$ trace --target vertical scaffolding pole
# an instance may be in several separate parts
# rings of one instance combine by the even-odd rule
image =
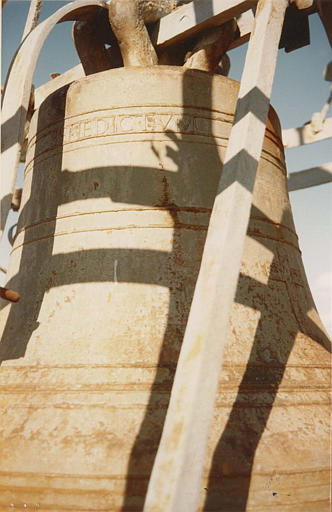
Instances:
[[[199,274],[174,381],[169,407],[160,444],[149,483],[144,512],[196,512],[200,485],[208,434],[214,408],[216,394],[226,341],[229,319],[237,285],[244,243],[250,214],[257,167],[263,143],[279,43],[286,8],[288,0],[259,0],[244,67],[234,121],[227,149],[223,171],[212,213]]]

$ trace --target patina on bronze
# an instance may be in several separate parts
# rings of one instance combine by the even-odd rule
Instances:
[[[237,26],[235,19],[221,26],[211,29],[201,34],[194,39],[187,49],[182,47],[169,50],[158,56],[152,42],[146,25],[155,22],[181,5],[188,2],[176,0],[109,0],[109,21],[120,48],[124,66],[148,66],[160,63],[165,64],[175,63],[180,64],[184,60],[187,68],[193,68],[205,71],[215,72],[235,37]],[[227,74],[229,67],[226,57],[220,69],[221,74]]]
[[[0,385],[4,404],[0,426],[0,506],[26,509],[124,512],[141,511],[168,404],[169,397],[226,148],[238,92],[238,83],[212,74],[235,35],[234,22],[200,35],[184,56],[179,51],[184,67],[155,66],[158,59],[145,26],[178,5],[173,2],[124,1],[109,3],[110,18],[126,68],[98,73],[60,89],[44,101],[31,121],[19,225],[9,266],[7,288],[0,291],[7,299],[11,286],[20,290],[23,299],[14,307],[4,302],[1,314]],[[254,193],[254,199],[219,388],[199,495],[199,511],[213,512],[299,512],[325,512],[329,506],[329,342],[318,317],[306,281],[286,189],[286,172],[278,119],[271,108]],[[89,47],[81,38],[79,30],[87,25],[75,25],[77,47],[87,70],[102,46]],[[108,67],[109,57],[104,50],[100,67]]]
[[[0,378],[2,408],[0,426],[0,506],[6,510],[11,506],[58,510],[141,511],[162,428],[187,318],[236,103],[238,83],[223,77],[180,67],[154,66],[147,68],[122,68],[99,73],[75,82],[48,97],[32,117],[18,230],[9,264],[7,287],[21,291],[21,301],[14,305],[2,303],[0,326],[2,332]],[[200,492],[200,511],[300,512],[327,512],[329,505],[329,402],[330,371],[326,335],[316,312],[305,277],[286,188],[286,172],[278,119],[271,109],[254,194],[254,201],[230,328]]]

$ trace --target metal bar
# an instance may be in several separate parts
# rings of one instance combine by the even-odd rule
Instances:
[[[324,120],[322,124],[322,130],[318,131],[315,131],[311,123],[309,123],[301,127],[296,128],[286,129],[282,131],[282,135],[283,143],[286,149],[294,148],[299,146],[308,144],[324,140],[332,137],[332,117],[331,117]]]
[[[329,110],[330,106],[332,102],[332,85],[331,83],[330,90],[330,94],[320,113],[321,118],[322,122],[324,121]]]
[[[250,35],[253,27],[254,19],[254,15],[252,10],[247,10],[249,11],[244,12],[237,17],[237,22],[239,33],[239,37],[234,40],[230,46],[230,50],[242,45],[249,41]]]
[[[288,177],[288,191],[294,191],[307,188],[324,184],[332,182],[332,162],[315,167],[296,172],[290,173]]]
[[[84,70],[82,64],[80,64],[72,68],[55,78],[47,82],[39,87],[35,90],[35,108],[37,109],[47,96],[54,92],[58,89],[68,84],[85,76]]]
[[[85,74],[81,64],[70,69],[58,77],[42,85],[35,90],[35,108],[38,108],[42,101],[50,94],[59,88],[75,80],[82,78]],[[253,25],[254,16],[251,10],[244,12],[238,16],[237,21],[240,36],[231,43],[230,50],[248,42]],[[169,18],[172,15],[168,15],[160,20],[161,31],[165,34],[169,29],[172,24]]]
[[[332,4],[331,0],[317,0],[318,6],[318,11],[325,29],[327,37],[329,41],[331,48],[332,46]]]
[[[35,28],[38,23],[39,18],[41,9],[42,7],[43,0],[30,0],[30,6],[25,26],[22,38],[22,42],[28,34]]]
[[[192,2],[177,9],[160,20],[160,24],[157,41],[157,45],[161,48],[180,43],[193,37],[204,30],[218,26],[238,16],[257,5],[257,0],[209,0],[207,1]]]
[[[24,134],[25,119],[29,103],[33,75],[41,49],[48,35],[57,23],[69,19],[80,19],[81,14],[86,20],[87,8],[105,7],[103,0],[78,0],[64,6],[34,29],[23,41],[13,61],[6,85],[4,96],[2,112],[2,137],[1,141],[2,151],[0,185],[1,214],[0,223],[0,237],[3,231],[10,207],[12,194],[15,186],[17,171]]]
[[[23,42],[13,63],[5,93],[3,105],[2,170],[0,181],[0,199],[1,203],[0,220],[0,238],[2,233],[10,207],[11,197],[15,184],[20,152],[23,140],[23,134],[26,115],[32,80],[32,76],[42,46],[49,33],[57,22],[75,19],[77,9],[81,8],[85,16],[84,7],[90,6],[107,7],[103,0],[77,0],[63,7],[33,30]],[[257,0],[211,0],[202,0],[198,3],[192,2],[178,9],[169,15],[161,19],[157,44],[167,46],[192,36],[204,29],[218,25],[232,18],[241,14],[257,4]],[[185,28],[182,20],[187,20]],[[247,39],[247,34],[244,34],[243,39]],[[50,90],[54,87],[57,83],[50,86]]]
[[[223,357],[223,350],[226,342],[229,319],[238,280],[243,249],[251,208],[256,172],[264,138],[265,129],[281,31],[288,0],[259,0],[257,8],[254,29],[251,35],[242,78],[234,122],[228,144],[222,176],[212,213],[200,270],[180,355],[163,432],[148,488],[144,512],[196,512],[202,469],[204,463],[207,439],[214,408],[216,393]]]

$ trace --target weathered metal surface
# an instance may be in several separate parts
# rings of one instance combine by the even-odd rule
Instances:
[[[254,29],[251,35],[242,78],[234,121],[229,140],[222,174],[212,212],[203,255],[173,386],[170,403],[160,444],[151,477],[145,508],[145,512],[177,511],[192,512],[196,509],[208,435],[213,413],[230,316],[240,270],[243,248],[249,220],[258,163],[263,143],[279,42],[284,16],[288,1],[270,0],[259,0],[256,13]]]
[[[85,75],[82,64],[79,64],[60,75],[60,76],[53,79],[38,87],[35,91],[35,108],[38,108],[40,105],[47,97],[58,89],[76,80],[83,78]]]
[[[284,48],[286,53],[299,49],[310,44],[310,31],[308,14],[303,10],[299,10],[294,3],[287,8],[280,40],[279,48]]]
[[[332,4],[330,0],[317,0],[318,7],[318,11],[325,29],[327,37],[329,41],[331,48],[332,46]]]
[[[76,50],[83,67],[85,76],[110,69],[122,65],[115,66],[111,59],[103,41],[100,35],[101,30],[98,22],[100,17],[96,15],[96,19],[87,21],[78,21],[73,26],[72,34]]]
[[[158,59],[146,27],[143,13],[140,8],[140,3],[135,0],[110,0],[109,5],[109,18],[112,29],[117,38],[122,56],[124,66],[148,66],[158,64]],[[167,4],[171,7],[171,1]]]
[[[20,188],[16,189],[15,188],[12,198],[11,207],[13,211],[18,211],[20,206],[22,193],[22,189]]]
[[[308,169],[291,173],[288,178],[288,190],[293,191],[332,182],[332,163],[326,163],[326,164]]]
[[[141,511],[169,400],[172,382],[199,267],[210,215],[226,149],[238,92],[238,83],[223,77],[179,68],[157,67],[146,69],[117,69],[84,78],[48,98],[32,120],[18,230],[10,260],[7,285],[20,291],[21,301],[13,306],[1,302],[0,431],[0,508],[48,511]],[[307,287],[285,185],[286,175],[278,120],[271,110],[255,188],[254,201],[228,339],[202,481],[198,511],[327,512],[329,491],[328,400],[330,373],[325,336]]]
[[[85,75],[82,64],[70,69],[57,78],[46,83],[36,89],[35,93],[35,97],[36,109],[44,99],[50,94],[62,86],[70,83],[74,80],[81,78]],[[234,48],[246,43],[249,39],[253,24],[253,12],[250,10],[243,13],[237,17],[237,23],[239,32],[237,37],[232,41],[230,48]],[[165,16],[160,22],[161,28],[168,24],[172,25],[168,20],[168,16]],[[158,46],[158,40],[157,42],[157,48]]]
[[[7,85],[2,108],[2,168],[0,184],[0,238],[3,231],[10,206],[11,198],[15,184],[18,164],[20,157],[26,114],[32,82],[32,78],[40,51],[46,38],[56,23],[68,20],[82,20],[91,18],[91,8],[98,7],[106,9],[107,5],[101,0],[78,0],[61,8],[53,15],[38,26],[24,41],[17,54],[7,81]],[[163,18],[160,26],[157,44],[161,47],[174,43],[178,43],[178,37],[183,41],[196,35],[202,30],[221,24],[239,15],[258,2],[253,2],[234,0],[227,0],[226,5],[224,0],[214,0],[211,7],[210,0],[205,0],[194,6],[193,2],[178,9],[173,14],[181,18]],[[189,25],[183,26],[183,20],[189,20]],[[248,36],[245,32],[244,39]]]
[[[198,35],[203,31],[219,26],[249,10],[257,5],[257,0],[205,0],[207,1],[192,2],[179,8],[161,20],[158,35],[158,45],[161,48],[181,43]]]
[[[109,0],[109,18],[110,24],[117,39],[122,56],[124,66],[146,66],[158,64],[158,57],[145,24],[153,22],[175,10],[181,4],[186,2],[174,0]],[[237,26],[235,20],[230,20],[224,25],[204,32],[191,50],[189,59],[187,61],[187,67],[214,72],[219,62],[235,37]],[[210,19],[213,14],[210,10]],[[198,6],[194,6],[196,12]]]
[[[25,162],[27,144],[28,140],[28,135],[30,124],[31,118],[35,109],[35,89],[33,85],[32,85],[31,89],[29,102],[27,110],[25,117],[25,120],[23,136],[23,141],[21,146],[20,157],[20,161],[21,163]]]
[[[2,149],[1,162],[0,189],[0,237],[2,236],[11,202],[11,197],[15,186],[17,171],[24,134],[25,121],[29,103],[32,85],[32,79],[41,49],[48,35],[58,22],[74,19],[89,18],[93,10],[106,4],[101,0],[78,0],[64,6],[34,29],[23,41],[13,61],[6,83],[2,106],[1,149]]]
[[[294,3],[299,10],[313,9],[315,6],[315,1],[313,0],[290,0],[289,2],[290,4]]]
[[[1,298],[7,301],[14,302],[18,302],[20,298],[20,295],[16,292],[7,288],[1,287],[0,288],[0,298]]]
[[[231,49],[235,48],[247,42],[248,42],[253,27],[254,21],[254,17],[253,10],[248,10],[236,17],[239,32],[237,37],[235,38],[231,46]]]
[[[322,129],[316,131],[312,123],[310,122],[300,127],[296,128],[284,129],[282,132],[282,136],[285,148],[288,149],[296,147],[303,145],[321,141],[332,137],[332,117],[325,119],[322,123]]]
[[[215,72],[234,39],[237,28],[236,20],[232,20],[219,27],[210,30],[206,33],[202,34],[191,51],[187,53],[184,66],[189,69],[197,69],[209,72]]]

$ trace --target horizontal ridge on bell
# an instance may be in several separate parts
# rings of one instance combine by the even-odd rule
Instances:
[[[148,68],[123,68],[90,75],[55,92],[43,102],[31,121],[23,191],[17,233],[10,260],[7,286],[22,294],[17,305],[3,304],[0,316],[1,344],[0,388],[5,404],[0,425],[0,484],[3,490],[0,503],[40,503],[41,509],[141,511],[167,408],[175,369],[192,297],[237,98],[238,83],[224,77],[176,67],[160,66]],[[271,108],[254,194],[254,199],[229,332],[201,488],[199,511],[304,511],[328,510],[329,488],[329,394],[330,372],[327,337],[317,314],[305,276],[286,187],[286,172],[278,118]]]

